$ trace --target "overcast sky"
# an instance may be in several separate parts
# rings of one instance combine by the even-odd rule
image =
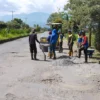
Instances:
[[[26,14],[28,13],[37,12],[42,12],[51,13],[57,11],[59,7],[61,10],[62,10],[64,6],[67,2],[67,0],[0,0],[0,15],[4,15],[11,14],[10,10],[11,11],[14,11],[15,14],[27,13]]]

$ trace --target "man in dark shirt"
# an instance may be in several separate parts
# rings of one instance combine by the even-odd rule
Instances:
[[[39,44],[40,43],[37,38],[37,34],[35,33],[35,29],[33,29],[32,32],[33,33],[29,35],[29,42],[30,48],[31,58],[33,61],[33,51],[34,53],[34,60],[37,60],[36,55],[37,57],[37,53],[36,40]]]
[[[69,53],[69,57],[72,56],[73,56],[73,46],[74,42],[73,39],[73,35],[70,29],[68,32],[69,33],[68,40]]]

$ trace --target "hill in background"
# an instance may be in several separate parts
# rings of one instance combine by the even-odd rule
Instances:
[[[19,15],[13,14],[13,18],[19,18],[23,20],[24,22],[28,24],[29,24],[32,28],[34,24],[38,24],[42,27],[46,27],[47,20],[50,14],[41,12],[33,12],[35,13],[25,14],[17,14]],[[5,21],[6,22],[12,20],[12,15],[7,15],[5,16],[0,16],[0,21]]]

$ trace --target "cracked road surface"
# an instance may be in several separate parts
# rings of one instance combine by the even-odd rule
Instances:
[[[43,55],[38,45],[38,55],[39,61],[30,60],[30,54],[29,52],[28,37],[20,39],[14,41],[3,44],[0,44],[0,100],[100,100],[100,65],[98,64],[89,62],[88,64],[84,64],[84,58],[82,57],[81,59],[74,57],[70,59],[68,57],[67,50],[63,50],[65,51],[62,53],[58,53],[57,51],[57,58],[59,59],[55,60],[47,59],[47,61],[43,61]],[[63,45],[66,46],[66,43]]]

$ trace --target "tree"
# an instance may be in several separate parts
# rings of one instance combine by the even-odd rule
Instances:
[[[6,28],[7,26],[7,24],[5,22],[1,21],[0,22],[0,29]]]
[[[52,13],[49,17],[47,21],[49,24],[49,22],[53,22],[58,18],[60,18],[60,15],[56,12],[57,13]]]
[[[97,24],[97,31],[98,29],[97,33],[98,35],[94,35],[96,36],[96,44],[99,44],[100,44],[100,35],[99,32],[100,34],[100,27],[99,29],[100,24],[99,26],[100,20],[100,16],[99,18],[100,14],[100,1],[98,0],[69,0],[69,3],[65,5],[64,9],[67,10],[68,10],[69,14],[72,16],[72,20],[77,23],[79,23],[79,29],[85,28],[86,26],[90,27],[88,28],[89,30],[89,43],[91,47],[91,38],[92,28],[94,28],[94,24],[98,23]],[[98,49],[96,45],[96,47],[99,51],[100,49],[100,45],[99,46],[99,47]]]
[[[34,27],[38,33],[41,29],[41,28],[38,24],[34,24]]]
[[[21,19],[16,18],[15,17],[13,21],[19,23],[20,25],[24,23],[23,22]]]
[[[91,8],[90,13],[91,11],[90,16],[94,24],[96,24],[97,28],[96,26],[97,30],[95,36],[95,43],[96,49],[100,51],[100,1],[98,0],[90,0],[89,7]]]
[[[15,29],[28,28],[29,28],[29,25],[25,23],[20,19],[16,18],[13,18],[15,19],[7,22],[7,26],[9,29],[13,29],[11,28]]]
[[[49,17],[47,21],[48,23],[51,22],[58,23],[62,23],[62,32],[65,33],[66,33],[66,32],[68,29],[68,19],[69,21],[68,14],[65,12],[55,12],[57,13],[52,13]]]
[[[21,28],[20,24],[15,21],[8,21],[7,23],[7,27],[10,29],[14,28],[12,29],[17,29]]]

